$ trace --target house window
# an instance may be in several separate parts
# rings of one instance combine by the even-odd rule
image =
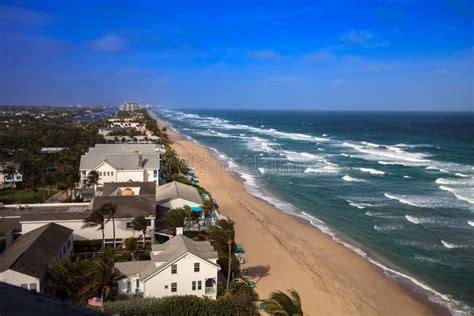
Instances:
[[[128,229],[132,229],[131,222],[127,222],[126,224],[126,228]]]
[[[198,290],[201,290],[202,288],[202,281],[198,281]]]
[[[171,283],[171,292],[177,292],[177,283]]]
[[[177,264],[172,264],[171,269],[171,273],[173,274],[177,274]]]
[[[196,281],[192,281],[192,290],[195,291],[196,289]]]
[[[157,178],[158,176],[158,171],[156,170],[154,170],[154,178]]]
[[[111,176],[115,175],[114,174],[113,170],[112,172],[111,170]]]
[[[23,289],[24,288],[28,289],[28,284],[22,284],[20,285]]]
[[[35,291],[36,293],[37,289],[37,284],[35,283],[31,283],[29,284],[29,288],[31,291]]]
[[[131,291],[131,282],[129,279],[127,282],[127,293],[130,293]]]
[[[151,219],[146,219],[146,224],[147,226],[151,226]]]
[[[194,263],[194,272],[199,272],[200,270],[200,263]]]
[[[136,279],[136,288],[139,288],[140,284],[140,283],[139,279]]]

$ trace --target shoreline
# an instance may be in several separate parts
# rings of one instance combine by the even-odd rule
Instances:
[[[408,277],[377,262],[367,254],[363,255],[356,251],[363,251],[343,241],[331,231],[327,232],[317,225],[311,224],[311,217],[284,211],[265,199],[255,195],[248,191],[245,178],[237,172],[228,171],[222,163],[210,149],[190,140],[173,130],[169,123],[159,118],[150,110],[160,127],[166,126],[174,150],[194,168],[203,186],[211,192],[221,206],[220,212],[236,221],[237,240],[247,249],[246,256],[248,263],[242,267],[251,270],[254,261],[262,264],[268,271],[252,278],[257,284],[256,290],[261,298],[266,298],[271,291],[295,288],[301,295],[305,313],[337,315],[341,314],[362,315],[398,315],[402,314],[419,315],[450,315],[448,308],[428,299],[427,289],[420,293],[421,286]],[[249,231],[246,226],[256,226],[258,231]],[[249,243],[255,243],[255,247],[249,247]],[[274,260],[284,256],[286,260]],[[395,281],[394,276],[402,279]],[[292,270],[289,277],[288,269]]]

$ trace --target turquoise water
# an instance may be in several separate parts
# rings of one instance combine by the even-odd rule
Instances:
[[[451,309],[471,312],[474,305],[474,113],[357,113],[321,112],[189,110],[179,111],[155,109],[156,113],[169,121],[179,132],[212,149],[218,158],[229,167],[240,174],[250,192],[274,204],[283,210],[309,220],[316,226],[377,264],[392,268],[386,274],[397,279],[403,279],[399,272],[431,291],[430,299],[448,305]]]

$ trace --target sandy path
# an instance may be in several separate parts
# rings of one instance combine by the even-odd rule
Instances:
[[[373,265],[311,226],[301,222],[248,193],[240,181],[231,175],[213,156],[209,150],[184,139],[172,131],[167,131],[173,142],[173,148],[194,167],[202,185],[213,194],[220,206],[220,211],[236,223],[237,242],[243,244],[246,250],[245,256],[248,262],[243,267],[249,269],[257,283],[256,290],[261,298],[266,298],[273,290],[294,288],[301,295],[305,315],[433,315],[447,312],[421,301],[412,296],[406,288],[382,276]]]

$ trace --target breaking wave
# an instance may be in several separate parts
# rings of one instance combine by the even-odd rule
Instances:
[[[385,172],[369,168],[360,168],[359,170],[363,172],[372,174],[373,175],[384,175],[385,173]]]
[[[367,180],[356,178],[352,177],[348,175],[346,175],[342,177],[343,180],[349,182],[367,182]]]
[[[389,199],[398,201],[399,202],[403,204],[405,204],[416,207],[425,207],[410,200],[405,196],[400,196],[387,193],[384,193],[384,196]]]

